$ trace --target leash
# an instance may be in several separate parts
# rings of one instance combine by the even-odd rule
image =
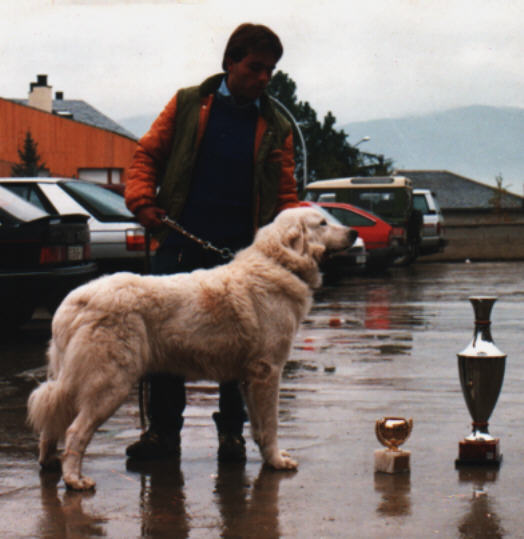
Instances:
[[[220,255],[223,260],[230,260],[234,257],[234,253],[228,248],[219,248],[213,245],[208,241],[202,239],[196,236],[185,229],[178,223],[172,219],[167,216],[163,216],[161,220],[163,223],[172,229],[175,230],[187,238],[199,244],[203,248],[212,251],[217,254]]]
[[[148,413],[150,385],[149,381],[147,377],[142,377],[139,382],[138,394],[139,402],[140,424],[142,433],[145,433],[148,427]]]
[[[139,381],[138,394],[138,399],[140,418],[140,423],[142,434],[144,434],[148,428],[148,413],[150,385],[147,376],[142,376]],[[149,230],[145,228],[145,255],[144,274],[148,276],[151,272],[151,234]]]

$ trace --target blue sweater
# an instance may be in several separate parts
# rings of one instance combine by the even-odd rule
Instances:
[[[254,103],[243,106],[236,105],[231,98],[216,94],[211,110],[207,126],[201,142],[188,198],[179,223],[190,232],[203,239],[211,241],[214,245],[235,248],[246,246],[253,240],[253,198],[252,194],[255,133],[258,115],[258,109]],[[166,241],[166,245],[187,245],[189,241],[174,231]]]

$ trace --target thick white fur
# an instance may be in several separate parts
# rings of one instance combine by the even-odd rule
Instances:
[[[68,295],[55,313],[52,324],[52,338],[48,352],[48,380],[33,391],[28,402],[29,422],[40,435],[40,464],[45,468],[62,463],[63,478],[69,488],[80,490],[94,488],[93,480],[81,474],[82,457],[96,429],[118,409],[141,376],[150,372],[172,372],[190,380],[207,379],[219,381],[240,380],[248,411],[253,436],[265,461],[276,469],[294,469],[298,464],[277,446],[278,391],[281,374],[299,324],[310,308],[313,289],[322,283],[317,264],[326,250],[338,250],[348,247],[354,239],[348,228],[326,223],[322,215],[313,208],[298,208],[283,211],[273,223],[259,230],[252,245],[238,253],[231,263],[208,270],[198,270],[191,273],[162,276],[141,276],[129,273],[120,273],[100,278],[78,288]],[[57,442],[65,437],[65,450],[60,460],[56,455]]]

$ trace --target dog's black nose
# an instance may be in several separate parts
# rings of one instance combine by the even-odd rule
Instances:
[[[350,229],[348,236],[350,244],[351,246],[355,242],[358,236],[358,231],[354,230],[355,229]]]

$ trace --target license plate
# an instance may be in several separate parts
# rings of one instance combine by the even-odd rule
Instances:
[[[67,246],[67,256],[68,260],[75,261],[82,260],[83,258],[83,247],[80,245],[75,245],[71,246]]]

